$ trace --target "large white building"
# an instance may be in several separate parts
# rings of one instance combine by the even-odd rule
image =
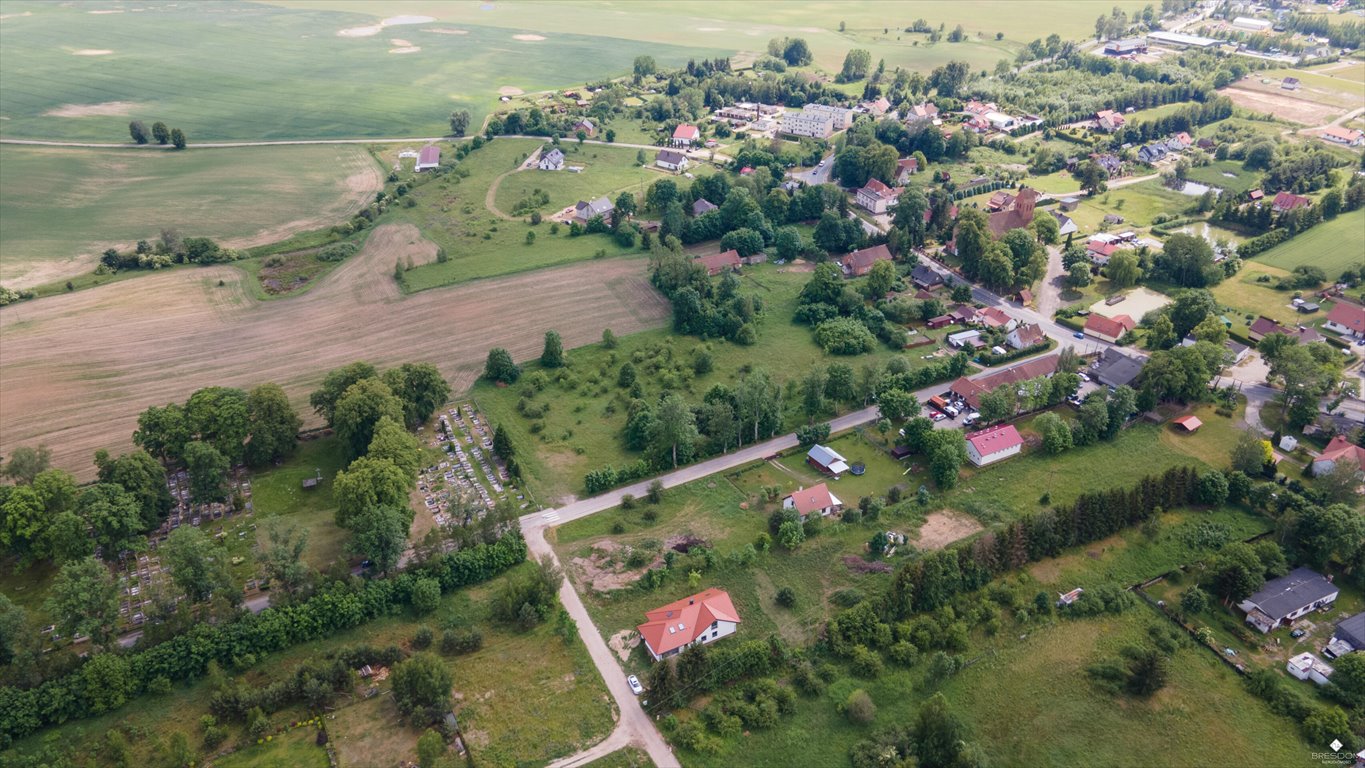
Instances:
[[[1002,460],[1021,453],[1023,442],[1022,438],[1013,425],[999,425],[966,436],[968,458],[975,466],[982,466]]]
[[[826,138],[833,133],[849,128],[857,114],[854,109],[816,104],[808,104],[798,113],[787,113],[783,115],[779,129],[782,134]]]
[[[728,592],[712,588],[645,613],[648,621],[637,628],[650,656],[656,661],[676,655],[692,645],[709,643],[735,633],[740,620]]]

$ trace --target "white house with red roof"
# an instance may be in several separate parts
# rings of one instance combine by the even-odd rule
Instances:
[[[1333,143],[1354,147],[1365,145],[1365,131],[1337,126],[1330,126],[1322,131],[1321,138]]]
[[[700,129],[696,126],[688,124],[680,124],[675,128],[670,142],[675,146],[690,146],[700,140]]]
[[[899,159],[897,162],[897,170],[895,178],[895,183],[903,185],[909,182],[910,177],[919,171],[917,158],[913,157]]]
[[[427,145],[421,149],[414,167],[414,172],[418,172],[438,168],[440,159],[440,149],[435,145]]]
[[[810,515],[815,514],[822,516],[828,516],[837,514],[843,509],[843,502],[829,490],[826,483],[821,483],[812,487],[799,489],[783,499],[783,509],[795,510],[799,514],[801,522],[805,522]]]
[[[691,645],[706,644],[735,633],[741,620],[728,593],[723,590],[712,588],[645,613],[647,621],[636,628],[655,662],[678,654]]]
[[[1095,116],[1097,127],[1104,132],[1112,132],[1122,127],[1125,123],[1125,119],[1123,115],[1113,110],[1100,110]]]
[[[968,459],[976,466],[984,466],[1017,455],[1022,451],[1023,439],[1013,425],[1000,425],[966,435]]]
[[[1305,196],[1298,195],[1282,190],[1275,195],[1272,202],[1272,207],[1275,213],[1282,213],[1303,208],[1308,208],[1311,204],[1311,199]]]
[[[1365,307],[1346,301],[1342,300],[1336,302],[1326,317],[1325,327],[1333,331],[1358,338],[1365,338]]]
[[[1033,324],[1019,325],[1009,332],[1006,340],[1011,347],[1017,350],[1022,350],[1043,343],[1046,334],[1038,323]]]
[[[1087,257],[1095,264],[1099,266],[1103,266],[1107,265],[1112,256],[1120,250],[1121,246],[1118,242],[1108,241],[1100,239],[1092,239],[1087,242]]]
[[[1359,468],[1365,469],[1365,449],[1353,444],[1343,435],[1336,435],[1313,462],[1312,469],[1314,475],[1330,472],[1338,462],[1344,461],[1353,464]]]
[[[857,190],[855,200],[857,205],[874,214],[883,214],[898,201],[900,190],[888,186],[879,180],[874,178],[868,181],[866,185]]]

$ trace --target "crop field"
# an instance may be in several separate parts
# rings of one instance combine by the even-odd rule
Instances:
[[[1267,70],[1256,75],[1278,80],[1290,75],[1299,78],[1301,84],[1299,89],[1291,93],[1301,94],[1302,98],[1351,109],[1361,107],[1362,91],[1365,87],[1362,83],[1362,65],[1353,65],[1338,69],[1329,66],[1312,69],[1293,69]]]
[[[1349,106],[1343,106],[1340,94],[1335,92],[1313,91],[1289,91],[1281,88],[1278,79],[1265,85],[1259,81],[1256,73],[1219,92],[1231,99],[1236,106],[1302,125],[1315,126],[1326,122],[1348,110]]]
[[[91,271],[105,247],[130,248],[139,238],[154,242],[163,228],[176,228],[185,236],[205,236],[221,239],[230,247],[244,247],[284,239],[297,232],[344,221],[369,202],[384,183],[378,166],[361,145],[232,148],[181,152],[105,150],[0,145],[0,281],[11,287],[26,287]]]
[[[44,443],[53,449],[54,463],[87,479],[93,475],[92,455],[96,449],[127,450],[138,412],[151,405],[183,400],[195,389],[210,385],[249,386],[271,380],[282,385],[309,424],[314,422],[305,397],[329,369],[360,358],[385,366],[411,360],[435,363],[458,393],[477,378],[489,347],[504,346],[519,360],[539,354],[544,330],[559,328],[567,348],[594,342],[608,326],[621,335],[658,326],[668,314],[667,304],[648,283],[643,260],[604,260],[402,298],[391,272],[396,259],[432,260],[435,248],[408,225],[383,225],[373,232],[362,250],[304,295],[262,303],[253,299],[244,281],[251,278],[230,266],[184,269],[0,309],[0,451],[8,452],[14,445]]]
[[[0,37],[11,63],[0,105],[4,137],[128,142],[128,120],[165,121],[195,141],[439,136],[448,132],[447,116],[452,109],[469,109],[476,127],[497,102],[500,90],[533,91],[629,73],[636,55],[650,54],[666,67],[679,67],[687,60],[725,54],[700,35],[683,46],[600,37],[600,29],[572,35],[549,27],[539,36],[479,25],[475,18],[457,28],[434,23],[379,27],[379,20],[401,12],[397,4],[372,4],[376,16],[321,10],[314,3],[298,9],[220,2],[147,4],[135,13],[121,7],[102,9],[31,2],[7,2]],[[518,9],[515,13],[531,24],[538,16]]]
[[[1350,266],[1358,266],[1365,258],[1365,209],[1342,214],[1334,220],[1323,223],[1255,257],[1255,261],[1288,270],[1300,265],[1313,265],[1322,268],[1330,278],[1334,278]]]

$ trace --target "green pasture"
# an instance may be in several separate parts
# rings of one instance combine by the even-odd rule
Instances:
[[[183,129],[191,141],[441,136],[449,130],[447,116],[452,109],[469,109],[476,127],[497,103],[500,87],[532,91],[629,74],[636,55],[651,54],[664,68],[681,66],[688,60],[726,54],[700,34],[681,46],[604,36],[601,27],[574,34],[551,27],[541,15],[518,8],[513,12],[527,24],[543,26],[542,40],[515,40],[516,30],[480,25],[477,18],[461,22],[458,34],[442,23],[389,26],[369,36],[340,36],[339,31],[369,26],[402,12],[399,3],[369,3],[371,14],[330,11],[312,3],[294,9],[228,2],[151,3],[135,9],[117,3],[108,9],[21,1],[6,4],[0,41],[7,53],[6,86],[0,98],[4,137],[128,142],[128,120],[161,121]],[[65,107],[102,105],[96,116],[62,117],[47,114]],[[415,46],[419,52],[391,53]]]
[[[1123,217],[1125,222],[1103,228],[1114,231],[1135,230],[1150,227],[1156,215],[1177,213],[1191,207],[1198,199],[1163,187],[1159,180],[1154,179],[1107,191],[1096,196],[1084,198],[1076,210],[1068,214],[1084,232],[1100,231],[1105,214],[1115,214]]]
[[[302,557],[308,565],[321,571],[348,564],[345,548],[350,534],[334,524],[335,504],[331,495],[334,476],[347,465],[339,439],[334,436],[301,443],[298,451],[281,465],[254,475],[252,479],[252,498],[258,524],[257,540],[262,547],[270,545],[268,531],[275,527],[293,527],[307,532],[308,540]],[[322,479],[315,488],[306,490],[301,486],[304,479],[313,478],[320,473]]]
[[[183,236],[207,236],[219,239],[245,238],[314,218],[318,228],[347,219],[380,183],[374,161],[362,147],[347,145],[206,149],[181,152],[104,150],[0,145],[0,249],[5,256],[0,266],[0,278],[8,281],[29,274],[74,274],[91,270],[99,252],[108,247],[130,248],[139,238],[155,242],[163,228],[177,228]]]
[[[1305,316],[1297,312],[1290,303],[1294,292],[1275,290],[1274,286],[1288,273],[1284,270],[1260,263],[1254,260],[1247,260],[1239,274],[1225,280],[1210,290],[1220,304],[1233,308],[1239,314],[1264,315],[1284,324],[1293,325],[1304,322]],[[1244,319],[1235,324],[1235,328],[1240,326],[1240,332],[1245,335]],[[1269,275],[1272,282],[1257,282],[1262,275]]]
[[[608,196],[614,201],[621,192],[633,192],[641,202],[649,185],[661,178],[674,178],[682,185],[687,185],[688,179],[654,168],[656,150],[645,150],[646,166],[636,165],[639,149],[588,144],[580,145],[574,140],[562,141],[561,149],[566,155],[564,171],[544,171],[534,168],[520,170],[502,178],[497,187],[495,205],[503,213],[512,214],[519,202],[539,189],[549,195],[549,203],[538,207],[538,211],[547,217],[579,201]],[[689,166],[688,172],[713,172],[713,167],[703,165]],[[568,166],[583,167],[579,173],[567,171]]]
[[[1311,265],[1321,267],[1332,279],[1348,268],[1359,265],[1365,258],[1365,208],[1354,211],[1339,215],[1336,219],[1322,223],[1279,245],[1255,257],[1257,262],[1287,270],[1302,265]]]
[[[1226,161],[1213,161],[1208,166],[1191,167],[1187,173],[1187,179],[1206,185],[1218,187],[1229,193],[1238,194],[1259,187],[1260,174],[1243,170],[1240,162],[1228,160]]]

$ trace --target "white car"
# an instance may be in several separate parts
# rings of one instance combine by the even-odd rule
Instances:
[[[1091,381],[1090,377],[1084,373],[1080,373],[1078,376],[1082,382],[1087,382]]]
[[[630,675],[627,679],[628,684],[634,694],[638,696],[644,693],[644,689],[638,679],[635,675]]]

